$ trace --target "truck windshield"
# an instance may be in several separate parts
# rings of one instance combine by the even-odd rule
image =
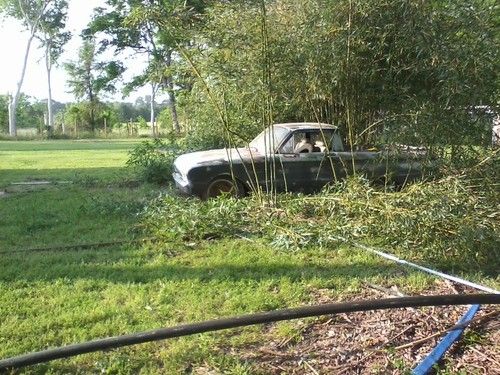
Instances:
[[[249,147],[257,150],[257,152],[270,154],[275,152],[278,147],[289,133],[290,130],[276,125],[268,128],[259,134],[254,140],[250,142]]]

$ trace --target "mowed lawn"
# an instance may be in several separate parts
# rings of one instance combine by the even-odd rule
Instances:
[[[402,268],[350,248],[314,249],[293,252],[275,249],[260,241],[224,240],[193,243],[130,243],[110,245],[91,249],[78,248],[62,250],[32,251],[36,248],[126,240],[141,238],[139,213],[151,198],[166,188],[136,183],[134,173],[125,167],[128,152],[138,141],[91,141],[0,142],[0,191],[7,192],[0,199],[0,359],[8,357],[78,342],[220,317],[316,303],[318,292],[332,300],[344,299],[361,290],[364,281],[387,286],[395,285],[410,295],[427,288],[435,281],[431,278]],[[286,322],[268,327],[251,327],[135,346],[101,353],[89,354],[22,369],[23,373],[194,373],[199,369],[208,369],[214,373],[243,374],[254,373],[254,368],[231,352],[231,347],[241,347],[268,340],[270,335],[286,339],[298,335],[297,322]],[[51,185],[33,186],[11,184],[42,179],[57,183]]]
[[[0,188],[13,182],[20,182],[31,180],[65,181],[88,176],[108,180],[118,177],[124,173],[123,168],[127,159],[127,152],[141,141],[138,140],[82,140],[64,141],[60,140],[46,141],[0,141]]]
[[[129,215],[129,211],[139,205],[145,194],[144,188],[133,181],[134,175],[125,165],[128,153],[139,141],[121,140],[106,141],[79,140],[77,141],[36,141],[0,142],[0,189],[6,197],[0,201],[0,247],[5,249],[52,246],[122,239],[129,236],[130,228],[135,219]],[[40,181],[53,183],[50,185],[37,185]]]

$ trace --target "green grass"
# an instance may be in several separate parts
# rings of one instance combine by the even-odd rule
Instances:
[[[136,221],[135,213],[142,207],[142,200],[151,192],[147,187],[135,188],[104,188],[100,187],[84,188],[70,185],[66,187],[47,188],[36,191],[26,191],[15,193],[11,196],[0,201],[0,249],[20,249],[38,247],[60,246],[73,244],[120,240],[131,238],[133,234],[133,227]]]
[[[223,241],[213,244],[204,244],[194,249],[179,249],[173,246],[153,247],[119,247],[96,251],[31,254],[13,254],[0,259],[2,274],[0,281],[0,313],[3,319],[0,329],[0,337],[7,338],[0,349],[0,358],[43,348],[98,338],[225,316],[296,306],[312,301],[313,291],[319,288],[328,290],[333,299],[358,291],[362,280],[400,286],[406,291],[417,290],[429,285],[431,279],[420,274],[408,273],[393,265],[350,249],[337,249],[333,251],[309,251],[292,253],[277,251],[262,244],[237,241]],[[120,371],[134,372],[146,366],[147,372],[180,371],[190,363],[209,361],[216,368],[224,367],[218,347],[259,342],[260,327],[235,330],[241,334],[235,336],[228,332],[209,334],[110,352],[83,356],[31,369],[41,372],[51,369],[55,371],[95,370],[115,368]]]
[[[396,285],[407,294],[416,293],[432,285],[434,278],[398,266],[360,251],[346,247],[294,251],[278,250],[259,240],[251,242],[237,239],[212,241],[198,241],[192,244],[172,243],[112,246],[97,249],[35,252],[28,248],[130,239],[137,233],[138,212],[146,201],[158,193],[159,187],[129,184],[134,175],[124,168],[127,152],[136,141],[97,141],[0,142],[0,188],[10,194],[0,199],[0,358],[89,340],[226,316],[297,306],[315,302],[315,291],[320,289],[334,299],[342,299],[361,290],[363,280],[380,285]],[[293,322],[279,324],[270,334],[268,327],[251,327],[135,346],[102,353],[89,354],[23,369],[27,373],[186,373],[203,365],[219,373],[238,374],[254,373],[252,367],[230,354],[230,347],[259,343],[271,334],[281,337],[298,335]],[[35,178],[73,182],[39,187],[11,186],[11,182],[28,181]]]
[[[0,201],[0,249],[13,249],[55,246],[130,238],[132,234],[131,230],[136,220],[135,213],[140,209],[143,200],[151,194],[151,187],[131,184],[132,172],[125,167],[128,151],[138,142],[129,140],[97,141],[6,141],[0,142],[0,186],[9,195]],[[41,179],[55,181],[55,185],[44,186],[12,185],[12,183],[25,182]]]
[[[103,180],[112,181],[122,178],[125,172],[123,167],[127,159],[127,154],[140,140],[128,140],[68,140],[38,141],[0,141],[0,187],[4,187],[12,183],[34,180],[65,181],[85,178],[89,176]]]

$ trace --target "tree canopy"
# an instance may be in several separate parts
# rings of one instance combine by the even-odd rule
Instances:
[[[85,40],[79,52],[79,61],[66,63],[65,67],[70,78],[68,82],[68,86],[77,99],[85,99],[88,109],[88,121],[92,131],[96,129],[97,125],[97,114],[101,101],[101,94],[108,92],[115,92],[116,90],[114,83],[123,71],[123,67],[121,63],[114,61],[102,62],[97,59],[96,50],[96,46],[94,40]]]
[[[141,53],[147,60],[143,70],[124,84],[124,96],[145,85],[151,86],[150,119],[155,122],[157,90],[167,93],[171,124],[178,134],[187,136],[193,144],[205,147],[228,143],[243,143],[271,122],[294,121],[321,121],[339,125],[352,147],[384,141],[424,144],[485,144],[490,139],[488,125],[481,118],[498,110],[500,81],[498,76],[500,56],[498,24],[498,5],[491,0],[459,0],[452,2],[418,2],[407,0],[265,0],[239,1],[177,0],[171,1],[105,0],[105,6],[95,9],[92,20],[83,33],[85,42],[76,61],[64,64],[70,76],[68,84],[76,97],[89,103],[90,123],[96,128],[95,112],[105,92],[113,92],[127,65],[117,62],[124,56]],[[57,58],[67,37],[63,29],[65,12],[52,12],[48,6],[37,27],[52,41],[51,57]],[[33,17],[24,17],[27,27],[41,5],[66,7],[66,0],[22,0],[19,4],[33,4]],[[16,1],[2,0],[2,9],[8,14],[22,18],[23,12]],[[103,61],[99,54],[104,51],[113,51],[117,61]]]

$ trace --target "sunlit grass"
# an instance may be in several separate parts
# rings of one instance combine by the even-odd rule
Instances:
[[[128,151],[134,147],[140,140],[105,140],[75,140],[69,141],[65,140],[43,141],[0,141],[0,187],[12,183],[23,182],[31,180],[72,180],[91,175],[95,178],[111,180],[116,179],[117,173],[123,175],[123,168],[127,159]]]

